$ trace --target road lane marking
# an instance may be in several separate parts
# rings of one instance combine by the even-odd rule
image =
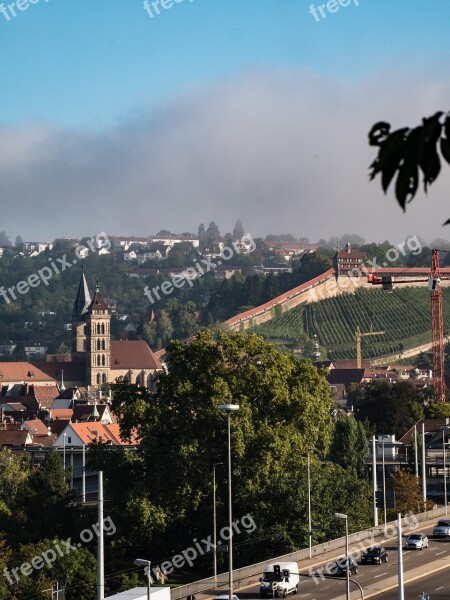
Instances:
[[[384,572],[386,573],[382,573],[374,576],[374,578],[378,578],[384,576],[388,574],[388,572]]]
[[[440,551],[442,552],[435,553],[435,557],[436,556],[446,553],[448,551]]]
[[[439,586],[441,587],[435,588],[435,592],[436,591],[440,590],[444,588],[444,586]]]

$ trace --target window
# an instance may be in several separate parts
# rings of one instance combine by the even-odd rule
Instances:
[[[97,381],[97,384],[100,385],[100,373],[97,373],[97,379],[96,377]]]

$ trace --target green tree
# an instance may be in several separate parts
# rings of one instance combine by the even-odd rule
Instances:
[[[366,421],[374,428],[376,434],[394,434],[399,438],[415,423],[424,417],[424,413],[419,393],[414,385],[407,381],[401,381],[395,384],[378,380],[374,380],[368,383],[357,386],[353,386],[349,395],[349,401],[354,407],[357,420]]]
[[[206,233],[205,228],[203,223],[201,223],[198,229],[199,247],[201,249],[205,248],[206,242]]]
[[[9,237],[7,236],[5,231],[0,231],[0,244],[5,245],[10,245],[11,242]]]
[[[352,415],[348,417],[340,420],[336,423],[333,439],[330,451],[330,459],[335,463],[350,471],[357,477],[362,478],[366,476],[367,437],[364,425],[361,421],[357,421]]]
[[[325,272],[333,266],[333,262],[331,258],[319,252],[305,255],[301,260],[299,272],[301,276],[301,283],[305,282]]]
[[[292,355],[283,354],[257,336],[219,333],[216,340],[208,331],[197,334],[191,343],[173,342],[169,345],[170,367],[169,372],[158,374],[157,397],[153,398],[147,391],[120,384],[114,387],[113,409],[116,414],[122,414],[121,427],[125,435],[130,435],[133,427],[139,427],[141,437],[139,479],[138,487],[141,493],[131,495],[137,523],[143,521],[170,525],[179,542],[181,523],[189,522],[189,529],[209,523],[209,501],[211,493],[211,468],[214,461],[227,461],[226,415],[217,409],[218,404],[232,402],[240,405],[240,409],[233,417],[233,449],[235,477],[235,500],[236,514],[246,514],[250,509],[259,527],[273,529],[273,520],[268,508],[279,495],[279,490],[291,486],[297,472],[304,469],[306,453],[315,448],[322,453],[328,452],[333,426],[329,411],[332,403],[325,377],[308,362],[302,362]],[[220,487],[224,490],[225,472]],[[292,540],[288,528],[284,534]]]
[[[241,240],[245,233],[241,220],[238,220],[235,225],[233,229],[233,239],[236,240]]]
[[[163,309],[158,312],[156,320],[156,338],[159,338],[161,341],[161,345],[164,346],[168,344],[172,338],[173,332],[174,330],[172,322],[169,315],[166,310]]]
[[[409,472],[401,470],[391,474],[395,499],[395,515],[399,512],[404,515],[408,512],[418,513],[430,509],[429,502],[423,500],[420,487],[419,479]]]
[[[21,247],[23,244],[23,240],[21,236],[19,235],[17,235],[15,239],[15,244],[14,244],[16,248]]]
[[[215,222],[211,221],[206,231],[206,243],[210,246],[216,244],[220,239],[220,232],[219,228]]]
[[[147,343],[152,349],[155,345],[157,334],[157,326],[155,321],[148,321],[143,324],[143,328],[142,337]]]
[[[45,537],[69,535],[73,527],[73,523],[77,510],[71,504],[73,495],[69,488],[63,466],[62,457],[53,447],[46,455],[42,465],[32,471],[21,491],[20,504],[27,516],[26,523],[27,535],[24,539],[31,541],[37,541]]]

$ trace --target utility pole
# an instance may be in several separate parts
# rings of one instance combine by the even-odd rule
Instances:
[[[104,552],[103,513],[103,472],[99,470],[98,475],[98,535],[97,556],[97,600],[104,600]]]
[[[376,448],[376,444],[375,435],[372,438],[372,467],[373,489],[373,510],[374,526],[377,527],[378,525],[378,514],[376,501],[377,481],[377,467]]]

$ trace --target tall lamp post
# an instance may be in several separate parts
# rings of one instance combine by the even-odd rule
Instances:
[[[450,428],[447,426],[443,428],[442,433],[443,456],[443,461],[444,483],[444,494],[445,512],[446,516],[448,513],[448,506],[447,489],[447,485],[446,462],[446,451],[445,432]]]
[[[313,557],[312,556],[312,528],[311,505],[311,484],[310,461],[310,454],[308,451],[307,462],[307,474],[308,496],[308,527],[309,549],[309,558]]]
[[[350,600],[350,586],[349,559],[348,536],[348,515],[343,513],[339,513],[335,512],[333,516],[336,518],[343,519],[345,520],[345,542],[346,564],[346,600]]]
[[[216,514],[216,467],[224,464],[221,462],[217,462],[213,464],[213,557],[214,577],[214,581],[215,587],[217,584],[217,537]]]
[[[233,600],[233,569],[232,546],[232,539],[233,531],[232,527],[233,523],[232,518],[232,501],[231,472],[232,474],[231,465],[231,413],[239,409],[239,405],[233,404],[218,405],[218,410],[222,410],[227,413],[228,443],[228,505],[229,527],[229,533],[230,537],[229,542],[229,596],[229,600]]]
[[[147,573],[147,600],[150,600],[151,577],[151,573],[150,569],[151,565],[151,561],[150,561],[143,559],[135,559],[134,562],[135,565],[145,567],[145,569]]]

